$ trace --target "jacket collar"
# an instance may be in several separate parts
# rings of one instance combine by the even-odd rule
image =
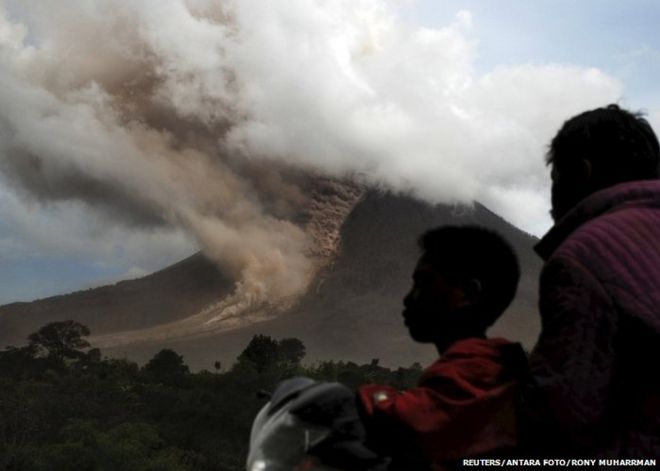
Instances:
[[[547,260],[565,239],[575,230],[584,223],[601,215],[615,211],[624,207],[660,207],[660,180],[641,180],[618,184],[595,192],[584,199],[573,208],[551,228],[548,232],[535,246],[535,250],[543,260]]]

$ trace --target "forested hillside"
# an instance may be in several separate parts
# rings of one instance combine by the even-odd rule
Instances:
[[[104,358],[98,349],[90,349],[83,336],[90,334],[86,327],[71,321],[48,324],[29,336],[29,345],[20,348],[10,347],[0,353],[0,469],[66,471],[123,469],[136,471],[199,470],[244,470],[250,427],[254,417],[266,400],[257,396],[258,391],[271,391],[281,379],[302,374],[320,380],[341,382],[352,388],[366,382],[385,382],[401,388],[414,384],[421,371],[419,365],[391,370],[380,367],[377,358],[364,365],[342,361],[326,361],[305,365],[305,345],[296,338],[278,339],[256,334],[231,366],[215,363],[213,370],[190,374],[184,358],[173,350],[163,349],[142,367],[128,360]]]

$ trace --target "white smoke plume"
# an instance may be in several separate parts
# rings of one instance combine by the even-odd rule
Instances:
[[[473,70],[478,44],[469,12],[459,12],[452,24],[440,29],[419,28],[400,21],[394,8],[384,0],[223,0],[165,0],[44,2],[35,0],[0,1],[0,168],[5,186],[17,194],[49,204],[74,204],[137,231],[176,228],[195,238],[205,252],[233,273],[242,287],[258,300],[289,296],[303,289],[312,271],[307,234],[293,222],[308,196],[298,183],[305,168],[337,176],[353,175],[362,180],[412,192],[432,202],[469,202],[476,199],[526,230],[539,233],[547,224],[547,172],[542,161],[547,142],[563,120],[576,112],[620,99],[621,85],[598,70],[562,65],[522,65],[501,67],[479,77]]]

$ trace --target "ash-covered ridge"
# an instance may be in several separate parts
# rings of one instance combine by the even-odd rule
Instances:
[[[297,221],[310,237],[309,254],[315,267],[305,292],[293,299],[278,299],[267,303],[239,298],[236,286],[199,254],[146,278],[56,298],[0,308],[0,333],[5,344],[20,344],[26,336],[48,321],[72,318],[88,325],[97,335],[90,340],[108,355],[146,361],[162,348],[172,348],[183,355],[193,369],[211,368],[216,359],[230,365],[254,334],[270,335],[276,338],[293,337],[301,339],[307,347],[308,361],[327,359],[367,361],[377,357],[383,364],[395,366],[430,361],[434,349],[411,342],[401,321],[401,301],[410,286],[410,276],[419,254],[416,241],[420,234],[431,227],[447,224],[478,224],[498,231],[515,247],[520,259],[522,276],[516,300],[505,315],[492,330],[490,334],[520,341],[529,349],[537,338],[539,323],[536,312],[538,275],[541,264],[532,249],[536,239],[519,230],[481,205],[463,206],[430,205],[409,196],[374,190],[364,190],[356,185],[329,180],[316,186],[316,193],[306,192],[309,197]],[[167,315],[149,319],[150,324],[131,329],[147,304],[156,298]],[[206,300],[173,315],[164,301],[180,302],[187,297]],[[199,283],[205,279],[196,271],[201,267],[215,272],[202,290]],[[95,310],[106,314],[102,317],[90,315]],[[4,335],[13,329],[14,336]]]
[[[0,308],[0,341],[6,345],[23,343],[26,336],[51,320],[74,319],[89,326],[94,335],[90,340],[98,347],[103,348],[201,335],[239,327],[271,318],[289,309],[299,296],[264,300],[242,288],[241,282],[233,282],[201,252],[187,259],[152,275],[138,280],[125,281],[112,285],[28,303],[15,303]],[[306,256],[312,260],[312,269],[308,275],[310,282],[319,270],[328,264],[336,254],[339,246],[341,225],[363,193],[361,187],[355,183],[317,176],[308,185],[307,198],[296,219],[309,238]]]

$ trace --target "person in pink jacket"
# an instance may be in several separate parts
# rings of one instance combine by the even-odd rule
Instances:
[[[660,457],[660,245],[660,182],[659,177],[660,145],[649,124],[641,115],[610,105],[580,114],[566,121],[551,143],[547,159],[552,172],[552,214],[555,224],[537,245],[536,250],[545,261],[540,280],[540,310],[542,329],[537,343],[530,357],[531,382],[524,394],[524,412],[528,453],[534,456],[640,458]]]

